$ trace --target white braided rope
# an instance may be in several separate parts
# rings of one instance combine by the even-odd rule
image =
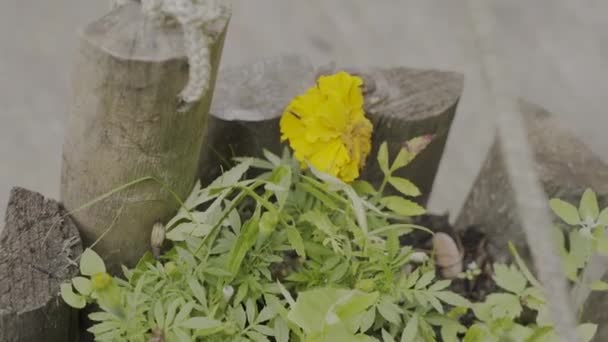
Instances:
[[[230,12],[230,0],[141,0],[142,10],[150,19],[159,25],[165,25],[174,20],[182,26],[184,37],[184,46],[189,65],[189,76],[188,83],[179,95],[181,102],[188,104],[198,101],[208,89],[211,75],[210,46],[212,42],[210,36],[204,26],[222,18]],[[132,0],[112,0],[112,8],[122,6]]]

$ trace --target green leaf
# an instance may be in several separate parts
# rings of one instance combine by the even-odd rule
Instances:
[[[155,321],[157,325],[161,329],[165,327],[164,322],[164,314],[163,305],[162,301],[159,300],[155,303],[154,308],[154,315]]]
[[[361,333],[364,333],[370,329],[373,325],[375,321],[376,315],[376,311],[375,307],[373,307],[369,309],[361,316],[360,325],[360,329]]]
[[[415,216],[422,215],[427,212],[423,207],[412,201],[407,200],[401,197],[395,196],[389,196],[381,199],[381,203],[392,211],[399,215],[404,216]]]
[[[263,154],[266,159],[275,167],[279,166],[281,163],[281,158],[273,153],[266,149],[263,149]]]
[[[358,181],[354,181],[351,185],[359,195],[372,195],[376,194],[376,190],[374,188],[369,182],[361,180],[356,180]]]
[[[579,214],[583,221],[590,221],[594,222],[598,217],[599,213],[599,209],[596,194],[591,189],[587,189],[583,194],[579,206]]]
[[[449,291],[437,291],[439,292],[434,292],[433,295],[442,301],[450,305],[458,307],[464,307],[466,308],[471,307],[471,303],[465,298],[453,292]]]
[[[601,238],[600,238],[595,241],[596,245],[596,249],[597,253],[603,256],[608,256],[608,237],[603,237]]]
[[[270,320],[274,318],[277,314],[278,313],[269,306],[265,306],[259,314],[256,321],[259,323],[265,322]]]
[[[366,310],[377,302],[379,296],[378,292],[369,293],[365,293],[360,291],[355,290],[351,291],[349,295],[342,297],[335,307],[335,312],[339,317],[344,319],[352,317],[360,314]]]
[[[382,334],[383,342],[394,342],[394,339],[386,330],[382,329]]]
[[[181,309],[178,313],[174,320],[175,324],[178,324],[182,322],[187,319],[190,315],[194,307],[194,303],[192,302],[187,302]]]
[[[393,172],[397,170],[406,166],[414,159],[415,155],[411,153],[405,148],[401,148],[396,157],[391,167],[390,171]]]
[[[234,246],[230,253],[228,260],[227,269],[233,276],[236,276],[247,253],[255,244],[256,242],[259,230],[259,218],[260,213],[258,208],[253,217],[246,222],[243,227],[241,233],[238,237]]]
[[[443,280],[440,280],[434,283],[427,289],[430,291],[438,291],[443,290],[447,288],[451,285],[451,280],[447,279]]]
[[[388,162],[389,157],[388,154],[388,147],[386,142],[383,142],[380,147],[378,151],[377,158],[378,163],[380,168],[385,175],[389,175],[390,173]]]
[[[608,283],[601,281],[598,280],[590,284],[590,288],[595,291],[608,291]]]
[[[503,289],[512,292],[516,294],[520,294],[526,289],[527,281],[524,275],[512,265],[510,266],[505,265],[496,263],[494,266],[494,274],[493,278],[497,285]]]
[[[90,295],[92,291],[91,282],[88,278],[82,277],[76,277],[72,279],[72,283],[75,289],[82,295],[86,296]]]
[[[418,290],[422,289],[429,285],[431,282],[435,277],[435,270],[431,270],[423,274],[417,282],[414,288]]]
[[[102,273],[106,272],[105,264],[100,256],[90,248],[88,248],[81,254],[80,265],[80,272],[84,275],[91,276],[98,273]]]
[[[397,190],[404,195],[409,196],[415,197],[421,195],[419,188],[410,181],[404,178],[393,176],[388,179],[388,180],[391,185]]]
[[[250,298],[246,301],[245,305],[246,313],[249,324],[254,324],[257,313],[256,303]]]
[[[262,214],[259,224],[260,226],[260,233],[262,233],[262,235],[267,235],[273,232],[275,229],[279,221],[279,217],[277,212],[271,211],[267,211]]]
[[[592,340],[596,333],[597,329],[598,326],[596,324],[588,323],[583,323],[585,324],[580,324],[577,328],[578,333],[581,338],[581,342],[588,342]]]
[[[182,298],[176,298],[170,303],[168,307],[167,312],[165,319],[165,326],[169,326],[174,323],[173,322],[174,319],[177,312],[177,309],[182,302]]]
[[[608,208],[604,208],[599,215],[597,220],[597,224],[601,226],[608,226]]]
[[[344,331],[335,331],[341,334],[349,331],[344,325],[347,320],[358,317],[377,300],[378,293],[366,293],[355,290],[338,289],[329,287],[300,292],[297,300],[288,314],[288,319],[299,326],[308,334],[312,334],[322,332],[328,327],[337,328]]]
[[[277,282],[277,286],[278,286],[281,293],[285,299],[288,303],[291,308],[293,309],[293,307],[296,303],[295,301],[287,289],[278,281]],[[277,309],[279,309],[279,307],[275,307],[275,311]],[[273,297],[268,297],[271,298]]]
[[[278,318],[274,320],[274,335],[276,342],[288,342],[289,340],[290,331],[287,325],[283,319],[282,318]]]
[[[489,333],[486,327],[480,324],[475,324],[468,329],[464,337],[463,342],[493,342],[498,340],[496,339],[490,339]]]
[[[538,288],[542,288],[541,284],[536,279],[528,268],[523,260],[519,254],[514,244],[509,241],[508,244],[509,250],[513,256],[518,267],[523,274],[526,278],[533,286]]]
[[[499,319],[503,318],[510,319],[514,319],[520,315],[523,309],[520,303],[519,297],[515,295],[504,293],[494,293],[486,296],[486,303],[491,306],[491,314],[493,319]]]
[[[185,328],[192,329],[213,329],[222,326],[221,322],[217,320],[211,319],[207,317],[192,317],[180,323],[180,326]]]
[[[81,309],[85,307],[86,301],[84,297],[80,295],[74,294],[71,283],[65,283],[60,285],[61,295],[62,299],[70,306],[77,309]]]
[[[198,301],[200,305],[204,308],[207,308],[207,301],[205,288],[199,283],[198,279],[197,279],[193,277],[188,280],[188,285],[194,296]]]
[[[213,181],[205,190],[206,191],[216,188],[228,187],[233,185],[239,181],[250,167],[253,162],[253,158],[244,158],[240,163],[224,173]]]
[[[367,213],[364,207],[363,200],[357,195],[355,190],[349,186],[344,187],[344,191],[351,201],[352,205],[352,209],[353,209],[357,223],[362,230],[367,235],[368,232]]]
[[[233,305],[235,305],[241,303],[246,296],[248,292],[249,288],[248,286],[248,282],[245,281],[239,285],[237,292],[233,300]]]
[[[292,307],[288,315],[288,319],[292,322],[296,324],[308,334],[321,331],[326,324],[325,320],[328,313],[333,304],[338,300],[344,290],[340,290],[332,288],[321,288],[317,289],[300,292],[296,302]]]
[[[418,315],[414,314],[408,321],[406,326],[404,330],[403,331],[400,341],[403,342],[413,342],[418,334]]]
[[[121,324],[120,322],[112,321],[107,321],[105,322],[99,323],[87,329],[87,331],[93,333],[97,337],[103,334],[104,335],[109,336],[105,333],[116,331],[120,332],[119,328],[120,328]]]
[[[392,323],[397,325],[401,323],[401,315],[402,309],[391,301],[384,297],[377,306],[378,311],[383,318]]]
[[[265,336],[255,331],[251,331],[251,330],[246,333],[246,334],[249,338],[255,342],[269,342],[270,340]]]
[[[244,329],[246,325],[247,322],[245,310],[243,309],[242,305],[238,305],[232,309],[232,317],[240,329]]]
[[[265,186],[266,190],[273,192],[276,198],[277,206],[282,209],[286,202],[292,182],[292,171],[290,167],[284,165],[274,169],[269,180],[273,183],[270,183]]]
[[[580,218],[578,209],[570,203],[563,201],[559,199],[551,199],[549,203],[551,208],[555,214],[565,222],[570,225],[574,225],[579,224],[581,220]]]
[[[304,257],[306,256],[303,238],[302,237],[299,231],[295,228],[290,226],[286,229],[287,235],[288,240],[290,244],[295,250],[299,257]]]
[[[580,230],[578,231],[571,231],[569,234],[570,254],[574,261],[577,268],[583,268],[593,253],[592,247],[593,241],[586,236],[582,234]]]
[[[264,335],[269,336],[274,336],[274,330],[271,328],[265,325],[256,325],[252,328],[256,331]]]

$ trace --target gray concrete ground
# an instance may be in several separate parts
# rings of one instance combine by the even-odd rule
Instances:
[[[430,205],[436,211],[450,210],[455,214],[460,207],[476,174],[493,135],[492,114],[484,110],[484,88],[481,81],[476,40],[465,0],[235,0],[235,7],[224,55],[223,65],[238,65],[269,56],[287,53],[299,53],[307,56],[317,65],[334,60],[340,65],[374,65],[448,69],[466,73],[466,87]],[[70,94],[69,81],[78,28],[108,10],[107,0],[1,0],[0,5],[0,208],[4,208],[10,187],[20,185],[53,197],[58,197],[60,162],[64,115]],[[608,2],[604,0],[490,0],[498,26],[496,41],[508,69],[506,80],[525,98],[538,103],[559,115],[604,159],[608,161],[608,140],[604,137],[608,126],[608,118],[603,101],[608,92]]]

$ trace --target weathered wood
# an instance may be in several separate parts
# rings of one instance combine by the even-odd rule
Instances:
[[[296,56],[282,56],[261,61],[248,66],[223,69],[219,74],[206,132],[206,143],[201,152],[200,177],[203,184],[207,184],[219,176],[230,162],[231,157],[252,156],[262,157],[263,148],[280,155],[282,149],[279,130],[279,120],[284,108],[294,96],[304,91],[314,83],[314,68],[306,59]]]
[[[177,97],[187,81],[188,68],[181,30],[178,26],[158,26],[144,16],[138,4],[132,3],[117,9],[86,27],[82,33],[73,80],[73,101],[67,119],[66,136],[64,145],[61,196],[66,208],[72,211],[101,195],[142,177],[152,176],[163,182],[182,199],[189,193],[197,176],[198,165],[204,130],[229,17],[223,17],[208,26],[205,34],[210,38],[211,79],[209,89],[199,102],[184,112],[177,110]],[[111,228],[96,248],[113,271],[118,271],[120,263],[133,266],[148,248],[149,236],[154,222],[168,220],[179,206],[173,196],[156,182],[148,181],[119,192],[73,215],[80,229],[85,245],[90,244]]]
[[[608,165],[595,155],[589,148],[567,129],[553,115],[539,107],[522,101],[520,107],[524,115],[527,134],[535,159],[535,166],[544,190],[549,198],[558,198],[577,204],[586,188],[591,188],[597,193],[601,208],[608,205]],[[472,189],[455,224],[456,230],[463,230],[472,225],[478,226],[489,238],[491,252],[498,262],[507,262],[512,259],[507,247],[509,241],[513,242],[522,256],[531,264],[530,248],[521,226],[521,219],[515,206],[513,189],[507,177],[504,157],[500,147],[501,143],[498,138],[491,148]],[[594,293],[587,301],[582,321],[589,321],[600,324],[595,341],[608,341],[608,317],[605,310],[608,300],[606,293]],[[596,279],[600,279],[607,268],[601,266],[595,270],[601,274],[591,275]],[[550,227],[537,227],[537,229],[550,229]],[[560,222],[556,217],[555,222]]]
[[[433,141],[406,168],[396,171],[395,175],[409,179],[420,188],[422,195],[414,200],[425,206],[431,191],[463,87],[463,77],[460,73],[431,70],[419,70],[401,67],[401,68],[382,69],[359,72],[366,84],[366,110],[374,126],[373,147],[370,156],[376,156],[380,145],[386,141],[388,146],[389,155],[393,158],[409,139],[422,135],[434,134]],[[378,186],[384,177],[376,161],[370,158],[361,177]]]
[[[290,100],[314,83],[315,74],[309,65],[297,57],[286,57],[222,72],[215,96],[209,128],[209,145],[203,151],[201,174],[202,183],[207,183],[219,174],[220,168],[218,162],[222,157],[226,159],[235,156],[253,155],[259,156],[264,148],[276,153],[281,151],[279,127],[279,120],[283,110]],[[363,77],[365,82],[366,111],[374,125],[372,156],[376,154],[379,145],[384,141],[388,142],[391,156],[395,156],[405,141],[422,134],[436,134],[435,139],[415,161],[397,175],[410,179],[419,186],[423,194],[419,200],[424,204],[428,199],[463,85],[463,76],[457,73],[403,68],[348,70]],[[361,177],[379,185],[382,179],[382,174],[371,156]],[[327,74],[338,70],[325,68],[317,74]]]
[[[59,298],[59,285],[77,274],[79,269],[69,260],[75,260],[82,252],[82,245],[76,226],[69,217],[65,217],[66,212],[58,202],[45,198],[41,195],[21,188],[12,188],[5,219],[5,227],[0,236],[0,341],[68,341],[75,341],[78,333],[78,315]]]

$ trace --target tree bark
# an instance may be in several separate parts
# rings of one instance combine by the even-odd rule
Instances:
[[[182,199],[188,195],[196,178],[204,131],[228,22],[228,18],[219,18],[205,34],[213,41],[210,47],[211,71],[209,89],[195,105],[183,112],[177,109],[177,96],[186,83],[188,76],[188,67],[180,27],[158,26],[144,16],[138,4],[132,3],[121,7],[87,26],[82,32],[73,81],[73,101],[67,119],[66,136],[64,144],[61,196],[67,210],[74,211],[96,198],[142,177],[152,176],[166,184],[167,188],[154,181],[146,181],[130,187],[73,214],[85,244],[89,245],[109,230],[95,248],[115,274],[121,263],[132,267],[149,247],[148,243],[154,222],[168,220],[175,212],[179,205],[169,189]]]
[[[374,124],[373,149],[362,176],[378,187],[383,177],[374,158],[380,144],[387,140],[390,154],[393,158],[407,140],[423,134],[435,134],[435,140],[408,167],[395,174],[410,179],[420,188],[423,194],[418,200],[423,204],[427,203],[463,86],[463,76],[457,73],[403,68],[347,70],[364,78],[366,113]],[[223,71],[219,81],[210,119],[208,145],[202,150],[201,167],[201,178],[205,185],[219,175],[222,169],[221,162],[226,163],[232,156],[261,156],[263,148],[279,154],[283,146],[280,142],[279,121],[284,109],[291,99],[315,83],[315,73],[308,63],[296,57],[284,57],[234,69]],[[339,71],[333,67],[320,70],[317,74],[327,74]]]
[[[76,227],[70,218],[66,216],[66,212],[56,201],[45,199],[42,195],[20,188],[12,188],[5,220],[5,227],[0,236],[0,341],[68,341],[75,341],[78,335],[78,314],[64,303],[58,294],[60,284],[69,280],[78,273],[78,267],[72,262],[82,254],[82,244]]]

